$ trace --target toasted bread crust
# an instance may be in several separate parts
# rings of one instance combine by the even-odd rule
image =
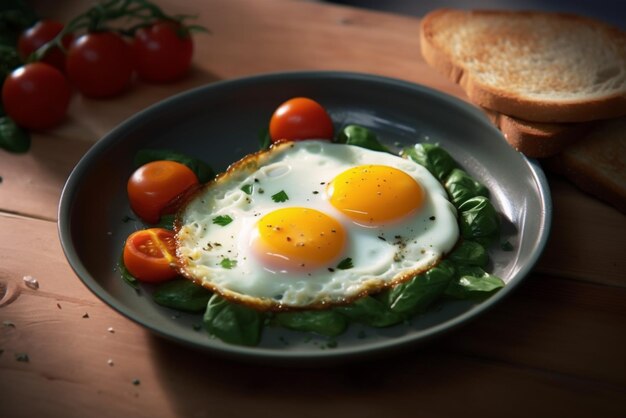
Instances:
[[[603,122],[589,134],[579,141],[569,147],[562,153],[545,160],[545,165],[550,169],[566,177],[582,190],[610,204],[626,215],[626,117],[613,120]]]
[[[541,19],[542,26],[547,21],[557,25],[564,24],[590,28],[602,34],[602,38],[616,53],[616,68],[626,73],[626,33],[592,19],[561,13],[492,11],[463,11],[451,9],[440,9],[427,14],[420,24],[420,39],[421,51],[426,62],[462,87],[471,101],[483,107],[526,120],[538,122],[581,122],[618,117],[626,114],[626,76],[616,78],[616,87],[605,94],[589,95],[574,99],[569,98],[541,99],[526,96],[509,89],[507,85],[490,86],[481,81],[468,65],[455,57],[450,51],[452,47],[460,48],[467,45],[447,45],[448,38],[442,40],[438,36],[444,31],[455,31],[464,25],[471,25],[476,21],[490,18],[526,20]],[[509,36],[515,48],[530,49],[537,47],[537,39],[526,41],[520,33],[499,31],[497,36]],[[478,60],[485,58],[484,54],[498,54],[502,51],[490,50],[488,39],[482,39],[480,51],[470,51],[466,54]],[[523,83],[522,76],[511,73],[517,83]],[[558,82],[559,74],[555,71],[551,76]],[[501,57],[513,61],[516,57]],[[489,37],[481,33],[477,36]],[[538,66],[539,72],[544,70]],[[500,69],[505,72],[509,69]]]
[[[508,143],[514,148],[528,157],[535,158],[546,158],[557,154],[563,151],[568,145],[572,144],[590,132],[599,122],[563,123],[547,123],[526,121],[483,108],[488,117],[496,127],[500,129]]]

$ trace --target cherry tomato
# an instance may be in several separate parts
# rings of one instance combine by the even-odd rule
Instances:
[[[62,23],[51,20],[41,20],[21,34],[18,40],[18,52],[22,60],[26,60],[30,55],[42,46],[56,37],[60,33],[64,26]],[[65,69],[65,53],[56,47],[49,50],[45,55],[41,61],[52,65],[64,73]],[[63,46],[67,49],[74,38],[72,34],[68,34],[63,37],[62,42]]]
[[[149,229],[136,231],[127,238],[124,248],[123,255],[124,264],[127,270],[136,278],[141,281],[148,282],[160,282],[172,279],[178,275],[176,268],[176,244],[174,232],[161,228],[151,228]]]
[[[193,44],[191,36],[175,22],[159,22],[149,27],[140,29],[136,32],[132,48],[137,73],[140,78],[148,82],[163,83],[175,81],[185,75],[190,67],[193,53]]]
[[[273,142],[285,139],[290,140],[317,139],[327,139],[331,140],[333,137],[333,126],[332,121],[325,109],[317,102],[308,98],[298,97],[289,100],[279,106],[273,114],[270,121],[270,136]]]
[[[71,89],[64,75],[56,68],[48,64],[40,62],[34,62],[18,68],[6,77],[2,90],[2,101],[6,112],[18,125],[31,130],[41,130],[51,128],[60,123],[65,117],[71,95]]]
[[[118,34],[111,32],[90,32],[76,39],[69,48],[66,60],[66,68],[69,79],[83,95],[95,98],[103,98],[110,97],[120,94],[129,86],[133,72],[132,60],[130,46]]]
[[[158,222],[162,214],[171,213],[176,209],[171,203],[193,186],[198,184],[198,178],[192,170],[183,164],[177,162],[161,160],[148,163],[138,168],[131,176],[128,182],[127,189],[131,207],[138,216],[145,221],[153,224]]]

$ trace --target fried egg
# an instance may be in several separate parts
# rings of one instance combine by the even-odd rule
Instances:
[[[195,282],[218,293],[224,297],[259,309],[282,310],[305,308],[321,308],[345,303],[402,282],[436,265],[454,246],[459,236],[456,212],[441,184],[425,168],[414,162],[391,154],[327,141],[309,140],[279,143],[266,150],[245,157],[196,193],[179,212],[176,221],[177,252],[181,273]]]

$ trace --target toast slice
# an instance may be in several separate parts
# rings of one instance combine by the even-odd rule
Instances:
[[[422,54],[427,63],[461,85],[472,102],[486,108],[524,120],[538,122],[581,122],[618,117],[626,114],[626,32],[593,19],[562,13],[499,11],[465,11],[453,9],[438,9],[426,15],[420,24],[420,42]]]
[[[604,122],[581,140],[566,148],[564,152],[551,158],[544,160],[547,168],[562,174],[582,190],[612,205],[622,212],[626,214],[626,117]]]
[[[531,158],[546,158],[557,154],[563,151],[568,145],[572,144],[590,132],[599,122],[558,123],[531,122],[499,113],[483,107],[483,110],[494,125],[500,129],[509,144],[518,151]]]

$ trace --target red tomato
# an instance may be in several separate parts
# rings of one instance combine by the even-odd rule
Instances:
[[[149,27],[140,29],[136,32],[133,44],[133,54],[137,73],[140,78],[148,82],[163,83],[174,81],[184,76],[190,67],[193,53],[193,44],[191,36],[175,22],[159,22]]]
[[[334,130],[331,118],[323,107],[315,101],[307,98],[298,97],[289,100],[279,106],[273,114],[270,121],[270,136],[273,142],[285,139],[290,140],[317,139],[332,139]]]
[[[164,160],[150,162],[137,169],[131,176],[128,182],[127,189],[132,210],[143,220],[153,224],[158,222],[162,214],[173,212],[175,208],[171,203],[193,186],[198,184],[198,179],[194,172],[183,164],[177,162]]]
[[[45,63],[35,62],[18,68],[11,73],[5,80],[2,90],[2,101],[5,111],[18,125],[31,130],[41,130],[53,127],[60,123],[65,117],[71,95],[70,87],[64,75],[56,68]]]
[[[161,228],[150,228],[152,229],[140,230],[135,232],[128,237],[124,246],[123,257],[124,264],[127,270],[136,278],[141,281],[148,282],[160,282],[172,279],[178,275],[176,268],[176,244],[174,232]]]
[[[111,32],[90,32],[80,37],[73,42],[68,51],[66,65],[67,73],[70,80],[82,94],[89,97],[98,98],[112,97],[121,93],[129,86],[133,72],[132,60],[130,46],[118,34]]]
[[[42,46],[52,40],[60,33],[64,26],[62,23],[51,20],[41,20],[21,34],[18,40],[18,52],[22,60],[26,60],[30,55]],[[52,65],[64,73],[65,70],[65,55],[63,51],[56,46],[48,51],[41,61]],[[68,34],[63,37],[62,44],[67,49],[74,38],[72,34]]]

